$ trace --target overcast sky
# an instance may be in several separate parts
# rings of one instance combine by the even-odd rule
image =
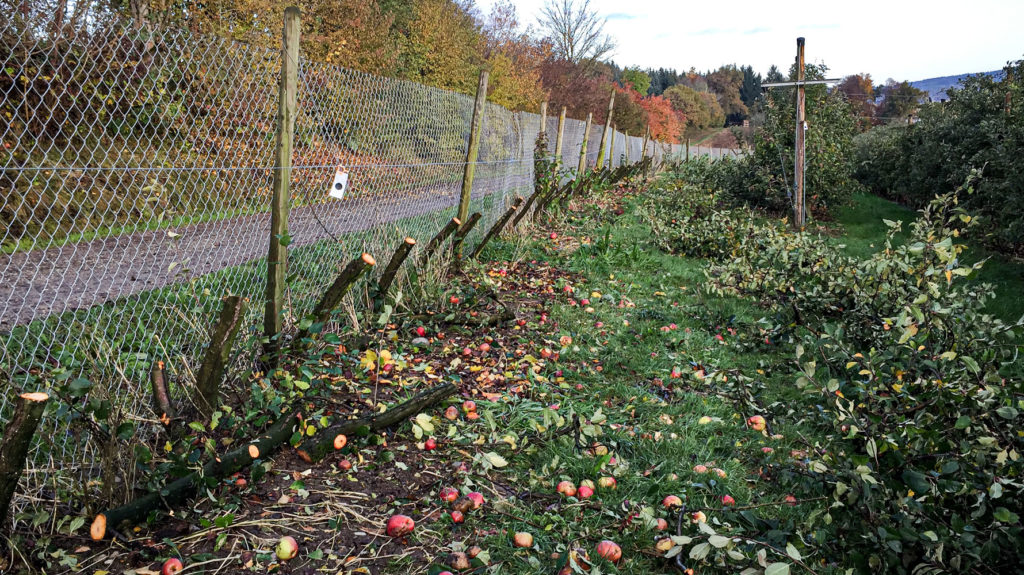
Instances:
[[[692,0],[591,0],[592,5],[608,19],[606,29],[619,44],[613,59],[621,65],[707,70],[726,64],[749,64],[762,74],[774,63],[785,71],[794,60],[797,36],[805,36],[807,61],[828,64],[834,77],[867,71],[878,84],[886,79],[911,80],[1000,69],[1009,60],[1024,59],[1024,0],[845,1],[827,0],[804,1]],[[524,23],[534,23],[545,0],[513,0]],[[486,11],[495,0],[480,0]]]

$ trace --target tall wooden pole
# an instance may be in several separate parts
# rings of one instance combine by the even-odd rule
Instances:
[[[797,41],[797,55],[796,59],[797,79],[796,125],[794,182],[795,188],[794,227],[801,231],[805,226],[805,208],[804,185],[806,124],[805,107],[806,98],[804,82],[805,78],[805,39],[801,36]]]
[[[539,131],[540,135],[546,135],[547,112],[548,102],[542,102],[540,109],[540,127]]]
[[[598,154],[594,168],[595,170],[599,170],[603,168],[605,159],[606,149],[611,132],[612,116],[613,116],[615,97],[615,90],[613,89],[611,93],[606,120],[603,131]]]
[[[469,145],[467,152],[461,196],[457,218],[462,221],[466,221],[468,214],[476,163],[479,154],[481,126],[485,107],[489,72],[485,68],[480,74],[472,120]]]
[[[690,158],[690,140],[691,139],[687,138],[685,147],[686,161],[689,162]]]
[[[562,160],[563,140],[566,115],[566,107],[563,106],[559,118],[557,135],[556,139],[555,156],[555,161],[556,171]]]
[[[611,138],[609,144],[609,156],[608,165],[609,169],[615,168],[615,145],[616,133],[614,124],[612,124],[611,131]]]
[[[627,165],[630,164],[630,152],[631,144],[629,133],[627,129],[624,133],[624,144],[625,162]]]
[[[284,15],[280,84],[273,186],[271,222],[271,233],[267,262],[267,278],[264,335],[272,338],[282,331],[284,295],[287,266],[288,220],[290,205],[290,189],[292,153],[297,102],[298,67],[301,19],[301,13],[298,7],[292,6],[286,9]],[[270,352],[277,347],[271,339]]]
[[[583,174],[586,168],[586,163],[587,147],[592,124],[593,113],[588,113],[581,147],[577,173],[577,177],[582,177]]]

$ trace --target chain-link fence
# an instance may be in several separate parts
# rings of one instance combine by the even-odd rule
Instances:
[[[47,412],[18,501],[45,508],[94,484],[87,480],[102,477],[101,456],[131,458],[132,453],[103,453],[111,433],[89,423],[75,402],[103,401],[139,428],[153,423],[145,384],[150,365],[163,360],[172,379],[188,385],[223,295],[236,293],[258,303],[264,295],[281,52],[171,29],[141,30],[118,23],[90,26],[55,37],[44,27],[22,26],[7,17],[0,25],[0,142],[0,379],[7,387],[0,396],[0,421],[8,418],[16,392],[52,388],[55,382],[83,378],[93,382],[89,395]],[[405,236],[426,240],[457,212],[474,100],[464,95],[303,59],[299,64],[299,88],[291,187],[289,299],[293,315],[304,313],[345,262],[363,250],[383,258]],[[529,196],[533,185],[533,148],[541,117],[488,104],[483,118],[482,139],[470,210],[485,214],[470,242],[479,237],[516,196]],[[563,139],[563,166],[576,167],[585,123],[567,119]],[[617,133],[612,165],[641,157],[642,139]],[[338,165],[348,168],[351,185],[344,200],[329,199],[326,192]],[[587,150],[591,166],[597,157],[603,127],[594,125]],[[681,146],[649,145],[657,160],[682,154]],[[251,305],[248,333],[259,333],[259,305]],[[557,115],[546,126],[553,151]]]

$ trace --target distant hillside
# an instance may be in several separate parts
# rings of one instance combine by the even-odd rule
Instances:
[[[912,86],[928,93],[932,101],[939,101],[947,98],[946,91],[953,87],[958,87],[963,79],[978,74],[976,73],[957,75],[933,78],[910,82]],[[986,72],[981,73],[1001,79],[1005,73],[1001,70]]]

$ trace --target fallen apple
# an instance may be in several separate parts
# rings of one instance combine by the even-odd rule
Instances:
[[[762,416],[758,415],[754,415],[747,419],[747,425],[752,429],[756,431],[764,431],[766,428],[766,421]]]
[[[474,545],[467,549],[466,553],[470,559],[475,558],[482,552],[482,548]]]
[[[521,548],[528,548],[533,546],[534,539],[531,533],[525,532],[516,532],[513,537],[513,541],[515,546]]]
[[[484,497],[481,493],[477,492],[469,492],[466,497],[471,500],[473,505],[473,509],[479,509],[483,505],[485,501]]]
[[[722,502],[724,506],[731,506],[735,505],[735,501],[733,497],[729,495],[726,495],[722,497]]]
[[[693,466],[693,471],[696,473],[700,474],[704,474],[708,472],[709,470],[707,466],[700,464]]]
[[[699,511],[691,514],[691,519],[692,523],[705,523],[707,520],[707,518],[703,511]]]
[[[581,499],[588,499],[594,495],[594,489],[588,486],[581,485],[577,491],[577,497]]]
[[[490,351],[491,347],[488,343],[483,343],[478,346],[479,351],[486,353]]]
[[[658,518],[656,521],[656,530],[663,531],[661,530],[666,530],[668,527],[668,523],[666,519],[662,518]]]
[[[556,488],[557,492],[566,497],[574,497],[577,493],[577,489],[572,482],[568,481],[562,481],[557,484]]]
[[[348,471],[352,469],[352,464],[348,459],[344,459],[339,462],[339,468],[343,470],[344,471]]]
[[[441,489],[439,495],[442,501],[451,503],[457,500],[459,496],[458,491],[451,487],[446,487]]]
[[[168,558],[163,564],[161,571],[161,575],[173,575],[183,570],[184,567],[180,559],[176,558]]]
[[[334,438],[333,445],[336,450],[340,450],[344,448],[347,444],[347,437],[343,434],[339,434]]]
[[[600,488],[605,489],[616,489],[617,485],[617,480],[613,477],[606,476],[599,478],[597,484]]]
[[[431,451],[437,448],[437,442],[432,436],[425,441],[424,446],[425,450]]]
[[[427,334],[427,330],[422,326],[418,326],[415,331],[415,332],[419,337],[423,337]]]
[[[597,544],[596,551],[597,555],[602,557],[613,563],[618,562],[622,554],[621,548],[615,543],[609,540],[604,540]]]
[[[464,513],[458,510],[453,510],[450,515],[453,523],[460,524],[464,522],[465,518]]]
[[[655,547],[656,551],[662,554],[666,553],[671,550],[674,545],[671,539],[666,537],[661,539],[657,540]]]
[[[285,536],[280,538],[275,550],[277,558],[282,561],[286,561],[296,557],[298,550],[298,546],[296,540],[290,536]]]
[[[475,402],[471,400],[467,400],[463,402],[462,407],[463,411],[467,413],[475,412],[477,409]]]
[[[446,410],[444,414],[445,418],[453,421],[458,418],[458,409],[454,406],[449,406]]]
[[[414,530],[415,524],[411,517],[403,515],[394,515],[389,518],[386,527],[386,532],[388,536],[395,537],[401,537],[409,534]]]
[[[471,566],[468,556],[462,552],[455,552],[448,556],[447,565],[458,571],[468,570]]]
[[[451,296],[449,299],[450,303],[453,304],[458,304],[460,300],[459,299],[457,296]]]
[[[663,499],[662,504],[665,508],[672,509],[672,508],[681,507],[683,503],[681,499],[677,496],[673,495],[668,495]]]

